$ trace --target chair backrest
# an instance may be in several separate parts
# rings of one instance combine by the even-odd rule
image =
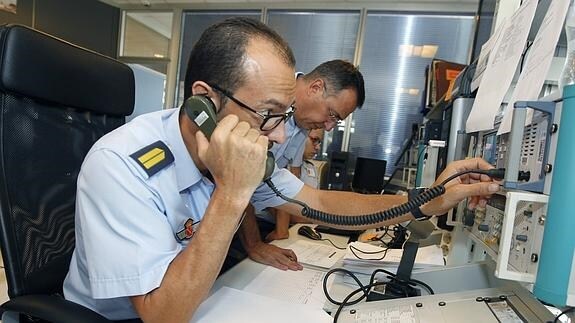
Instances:
[[[126,116],[132,112],[134,104],[134,78],[131,69],[122,63],[26,27],[17,25],[0,26],[0,96],[1,100],[0,127],[0,243],[7,279],[9,297],[31,294],[52,294],[61,292],[63,280],[67,272],[75,241],[74,218],[77,175],[84,157],[95,141],[108,132],[122,125]]]

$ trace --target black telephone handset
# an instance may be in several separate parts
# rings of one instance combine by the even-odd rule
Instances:
[[[216,112],[215,105],[209,97],[205,96],[192,96],[186,100],[183,107],[186,114],[200,129],[206,137],[209,140],[216,127]],[[270,178],[275,166],[275,160],[273,155],[269,150],[267,153],[266,167],[263,179],[264,181]]]

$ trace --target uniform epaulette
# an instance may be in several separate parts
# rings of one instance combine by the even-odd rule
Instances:
[[[165,143],[161,141],[157,141],[145,147],[130,155],[145,171],[148,175],[150,177],[169,165],[175,160],[173,155]]]

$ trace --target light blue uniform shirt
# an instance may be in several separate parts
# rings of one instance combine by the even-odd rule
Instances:
[[[303,163],[303,155],[305,147],[305,141],[308,135],[308,131],[298,126],[295,121],[295,117],[292,116],[285,124],[286,141],[281,144],[274,144],[270,150],[274,154],[276,166],[284,170],[288,165],[292,167],[301,167]],[[256,209],[256,216],[268,222],[272,223],[276,222],[275,216],[268,211],[254,205]],[[304,73],[298,72],[294,75],[296,79]],[[259,186],[261,189],[265,184]]]
[[[274,154],[276,165],[280,168],[285,168],[289,165],[292,167],[301,167],[303,160],[303,154],[305,147],[305,141],[308,135],[308,131],[297,126],[295,121],[295,117],[292,116],[286,123],[285,131],[286,137],[286,141],[281,144],[274,144],[270,151]],[[296,79],[304,73],[298,72],[294,75]],[[297,101],[296,106],[297,108]]]
[[[75,222],[76,230],[76,245],[64,285],[65,298],[90,308],[112,320],[135,318],[137,315],[129,300],[129,296],[146,294],[159,286],[170,263],[192,240],[181,240],[176,237],[188,220],[193,221],[195,230],[202,219],[214,189],[212,182],[201,174],[193,162],[184,144],[179,127],[178,118],[179,109],[171,109],[146,114],[106,135],[95,144],[85,158],[78,179]],[[174,161],[150,177],[130,155],[159,140],[164,142],[174,156]],[[286,196],[294,197],[301,189],[304,184],[287,171],[276,168],[271,179]],[[266,186],[260,186],[253,197],[252,202],[258,208],[281,205],[285,202],[278,197]],[[183,279],[203,279],[191,273]]]
[[[288,165],[292,167],[301,167],[303,160],[303,154],[305,146],[305,142],[308,132],[304,129],[297,126],[294,116],[286,122],[286,141],[281,144],[274,144],[270,150],[274,155],[278,168],[286,168]]]
[[[305,140],[307,136],[307,131],[298,127],[295,122],[294,118],[292,116],[286,124],[286,141],[282,144],[274,144],[270,150],[274,154],[276,165],[276,167],[288,172],[286,168],[289,164],[292,167],[301,167],[303,160],[303,154],[305,146]],[[256,216],[268,222],[272,223],[276,222],[275,216],[263,207],[254,204],[256,211]],[[268,186],[265,184],[261,184],[258,188],[258,190]]]

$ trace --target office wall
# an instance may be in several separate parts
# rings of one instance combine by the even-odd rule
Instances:
[[[0,23],[18,23],[32,27],[81,46],[111,57],[117,57],[117,48],[121,10],[96,0],[18,0],[16,14],[0,12]]]

